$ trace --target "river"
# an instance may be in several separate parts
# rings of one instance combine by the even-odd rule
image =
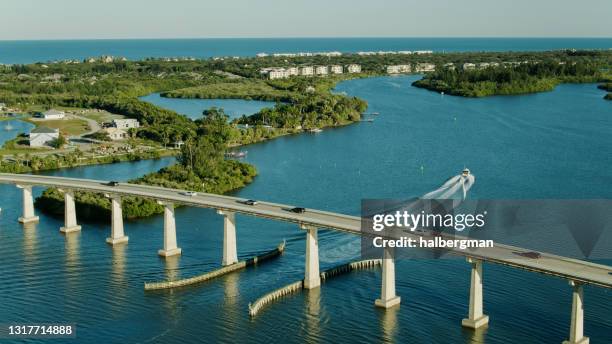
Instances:
[[[125,223],[130,244],[112,248],[103,242],[110,232],[109,225],[84,222],[82,233],[64,238],[58,230],[63,220],[43,216],[36,227],[23,227],[15,221],[20,211],[20,191],[11,186],[0,186],[2,212],[0,216],[0,250],[3,254],[0,270],[0,313],[5,322],[76,322],[79,343],[146,343],[237,342],[267,343],[281,339],[287,343],[421,342],[430,343],[557,343],[567,338],[571,303],[570,286],[563,280],[494,265],[485,265],[485,313],[492,317],[488,330],[474,332],[460,328],[467,311],[470,265],[460,260],[397,261],[397,293],[403,298],[401,307],[386,311],[374,308],[374,299],[379,296],[380,272],[375,270],[357,272],[332,279],[317,290],[287,297],[264,309],[254,320],[248,319],[248,303],[275,288],[302,278],[304,259],[304,233],[293,225],[237,216],[238,256],[247,257],[272,248],[285,238],[288,247],[281,259],[192,288],[156,293],[143,293],[143,282],[192,275],[220,266],[223,219],[210,210],[187,208],[176,209],[178,242],[184,253],[179,259],[164,260],[156,256],[163,237],[161,216]],[[369,111],[381,113],[375,120],[316,133],[283,137],[248,147],[247,161],[257,166],[259,175],[252,184],[234,194],[247,197],[358,215],[361,198],[404,198],[424,194],[467,165],[477,177],[470,196],[476,198],[611,198],[612,143],[608,138],[612,125],[612,108],[595,85],[561,85],[551,92],[531,95],[474,99],[445,96],[409,86],[416,76],[356,79],[341,83],[335,90],[366,99],[370,105]],[[585,333],[596,343],[612,342],[609,291],[586,286]],[[47,174],[73,177],[126,180],[172,163],[172,158],[54,171]],[[359,256],[359,241],[354,237],[324,230],[320,234],[320,268],[325,269]],[[186,112],[176,103],[178,112]]]

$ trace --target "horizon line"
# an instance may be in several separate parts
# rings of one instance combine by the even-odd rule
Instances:
[[[133,37],[111,38],[38,38],[12,39],[0,39],[0,42],[38,41],[114,41],[123,40],[127,41],[132,40],[231,40],[233,39],[238,40],[242,39],[263,40],[298,39],[392,39],[612,39],[612,36],[295,36],[257,37],[233,37],[228,37]]]

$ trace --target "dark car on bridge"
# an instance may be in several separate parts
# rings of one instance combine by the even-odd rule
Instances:
[[[118,186],[119,184],[119,182],[115,181],[111,181],[105,184],[107,186]]]
[[[294,213],[299,213],[297,214],[305,213],[306,209],[302,207],[295,207],[288,210]]]

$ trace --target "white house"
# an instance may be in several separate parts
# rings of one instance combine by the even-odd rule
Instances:
[[[329,71],[328,67],[326,66],[316,66],[315,71],[316,74],[319,75],[327,75]]]
[[[314,75],[314,68],[310,66],[306,66],[308,67],[302,67],[300,70],[300,74],[303,76],[310,76]]]
[[[37,127],[30,132],[29,137],[29,143],[31,147],[42,147],[49,144],[50,142],[59,138],[59,129],[54,129],[46,127]]]
[[[54,120],[61,119],[65,118],[65,112],[63,111],[52,109],[49,110],[42,113],[41,113],[40,117],[47,120]]]
[[[330,66],[330,72],[333,74],[342,74],[343,72],[343,66],[339,65],[334,65]]]
[[[118,129],[123,129],[138,128],[140,127],[140,123],[135,119],[127,118],[129,119],[114,119],[113,122],[113,126]]]
[[[360,73],[361,71],[361,66],[357,64],[350,64],[352,65],[348,65],[347,68],[348,73]]]
[[[101,130],[104,132],[108,135],[110,139],[114,141],[118,140],[122,140],[128,138],[128,135],[126,131],[121,129],[115,128],[108,128]]]
[[[469,70],[477,68],[475,67],[477,66],[473,63],[465,63],[462,65],[462,69],[465,70]]]

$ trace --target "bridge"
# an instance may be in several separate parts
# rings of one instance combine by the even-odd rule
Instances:
[[[15,185],[23,190],[23,214],[18,220],[22,223],[36,222],[40,219],[35,215],[32,191],[32,186],[57,187],[64,195],[65,206],[64,225],[59,231],[69,233],[81,230],[77,222],[74,198],[74,191],[87,191],[101,193],[111,200],[111,222],[110,237],[106,240],[108,244],[115,245],[128,242],[128,236],[124,234],[121,200],[122,196],[136,196],[155,200],[164,207],[164,231],[163,248],[158,251],[159,256],[165,257],[182,254],[177,244],[174,204],[214,209],[224,218],[224,232],[222,266],[237,264],[236,228],[235,213],[297,224],[306,234],[304,286],[307,290],[320,287],[318,240],[317,231],[323,228],[358,235],[365,235],[361,228],[361,218],[319,210],[309,209],[303,213],[290,212],[293,206],[260,201],[255,205],[247,205],[242,198],[202,193],[192,196],[185,194],[185,190],[181,190],[134,184],[122,183],[112,186],[106,181],[19,174],[0,174],[0,183]],[[589,343],[583,332],[584,317],[583,286],[587,284],[612,289],[612,267],[550,254],[542,253],[538,259],[510,259],[513,253],[531,251],[511,246],[496,244],[494,248],[471,251],[451,249],[451,253],[465,257],[471,265],[471,275],[468,317],[462,320],[462,326],[475,329],[487,325],[489,318],[483,311],[483,262],[494,263],[567,279],[572,289],[571,323],[568,344]],[[383,256],[381,294],[375,302],[378,307],[389,308],[400,304],[400,298],[395,291],[395,262],[392,248],[385,248]]]

